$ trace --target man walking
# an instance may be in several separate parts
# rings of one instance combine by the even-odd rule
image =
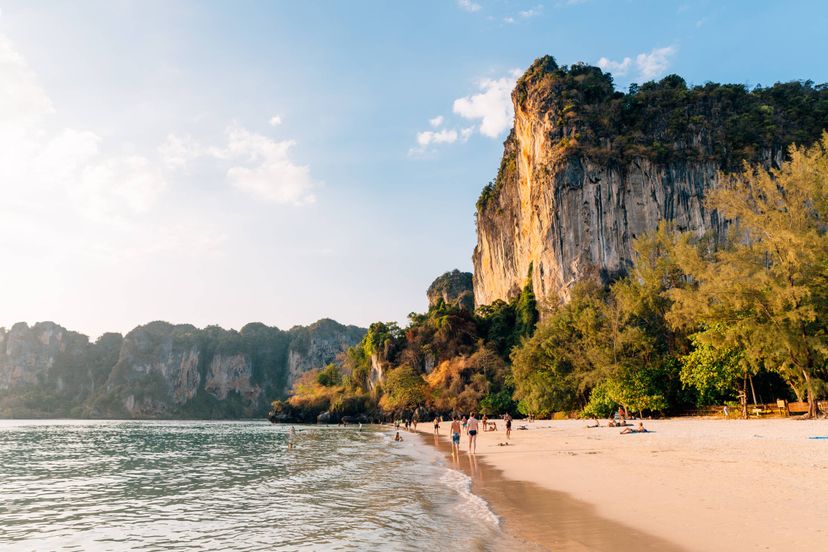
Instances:
[[[479,423],[472,412],[467,422],[468,433],[469,437],[469,453],[473,455],[476,451],[476,440],[477,436]]]

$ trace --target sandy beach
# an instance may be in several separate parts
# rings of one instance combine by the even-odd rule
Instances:
[[[752,420],[674,419],[644,421],[651,433],[620,435],[620,429],[607,427],[587,428],[583,420],[514,422],[514,430],[508,447],[502,421],[498,421],[498,431],[480,432],[476,460],[467,457],[468,437],[463,435],[460,458],[449,461],[472,475],[475,487],[503,519],[504,527],[532,541],[559,550],[785,550],[828,546],[828,521],[825,516],[828,491],[828,439],[810,439],[817,436],[828,436],[828,422],[785,419]],[[449,422],[441,425],[439,446],[447,451]],[[432,423],[420,423],[417,429],[426,435],[433,432]]]

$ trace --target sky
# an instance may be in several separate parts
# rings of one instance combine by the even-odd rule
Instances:
[[[427,309],[425,290],[434,278],[453,268],[470,271],[475,238],[474,205],[482,187],[494,177],[513,116],[510,95],[515,80],[538,56],[553,55],[560,64],[590,63],[612,72],[618,89],[677,72],[693,85],[710,81],[768,85],[791,80],[828,81],[824,43],[828,4],[824,2],[607,0],[275,1],[0,1],[0,325],[49,320],[94,337],[106,331],[124,332],[153,320],[237,328],[253,320],[286,329],[325,317],[364,326],[376,320],[405,322],[408,313]]]

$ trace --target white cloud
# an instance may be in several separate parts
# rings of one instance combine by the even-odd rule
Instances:
[[[416,133],[417,147],[409,149],[409,156],[424,156],[431,146],[467,142],[475,132],[491,138],[496,138],[511,127],[514,118],[511,94],[521,70],[513,69],[507,76],[496,79],[482,79],[477,83],[481,93],[458,98],[453,103],[453,113],[466,120],[479,121],[479,124],[461,128],[443,128],[439,130],[426,130]],[[445,123],[443,115],[429,119],[430,126],[436,129]]]
[[[503,18],[503,21],[508,24],[513,24],[517,21],[513,18],[515,17],[507,16]]]
[[[497,138],[506,130],[510,128],[514,117],[511,99],[511,93],[520,74],[520,70],[512,70],[508,76],[497,79],[484,79],[479,82],[481,93],[456,99],[453,104],[453,112],[464,118],[472,120],[480,120],[479,130],[482,135],[492,138]]]
[[[670,58],[675,54],[676,50],[673,46],[656,48],[647,53],[641,53],[636,56],[636,66],[639,72],[640,79],[649,80],[660,75],[666,71],[669,66]]]
[[[626,57],[620,62],[610,60],[605,57],[601,57],[596,64],[603,70],[611,73],[615,76],[623,76],[627,74],[632,64],[632,60],[630,57]]]
[[[636,56],[634,63],[636,71],[636,79],[645,81],[650,80],[664,73],[669,68],[670,58],[677,52],[676,48],[672,46],[656,48],[647,53],[641,53]],[[615,76],[623,77],[628,74],[633,65],[633,61],[630,57],[626,57],[621,61],[614,61],[602,56],[596,64],[605,71],[609,71]]]
[[[159,171],[147,158],[140,156],[127,156],[108,159],[101,162],[87,165],[83,168],[79,182],[69,191],[76,200],[79,210],[91,218],[105,221],[123,214],[137,214],[146,213],[155,205],[167,186],[166,181]]]
[[[453,129],[445,129],[438,131],[425,131],[417,133],[417,142],[420,146],[425,147],[431,144],[450,144],[456,142],[458,138],[458,132]]]
[[[269,120],[271,126],[278,126],[282,124],[282,120],[280,116],[278,115],[274,115],[276,116],[271,117],[270,122]]]
[[[4,36],[0,34],[0,80],[3,84],[0,88],[0,123],[7,131],[16,126],[29,126],[39,121],[45,116],[54,112],[54,108],[50,99],[44,90],[40,87],[36,77],[21,54],[15,50],[11,42]]]
[[[539,5],[541,4],[527,10],[520,11],[518,14],[520,17],[525,19],[535,17],[541,15],[543,10],[543,5]]]
[[[472,0],[457,0],[457,5],[462,9],[469,12],[476,12],[481,9],[481,5],[476,3]]]
[[[149,161],[143,157],[104,153],[101,148],[102,140],[94,131],[69,128],[55,128],[51,120],[56,112],[54,105],[21,54],[17,51],[7,37],[0,35],[0,114],[0,164],[3,168],[3,177],[0,183],[7,207],[14,209],[35,209],[40,213],[52,210],[69,214],[64,198],[73,200],[69,207],[75,207],[75,214],[94,221],[110,220],[146,212],[167,185],[158,170],[151,167]]]
[[[204,154],[203,148],[190,135],[182,136],[178,136],[174,134],[169,134],[166,139],[158,148],[158,152],[165,167],[174,170],[184,170],[186,171],[191,162]]]
[[[297,165],[290,159],[289,151],[296,143],[292,140],[276,141],[262,135],[251,132],[235,125],[227,130],[228,141],[225,150],[212,150],[217,157],[233,160],[234,165],[227,170],[227,177],[231,185],[254,196],[277,203],[287,203],[302,205],[314,203],[316,198],[312,191],[317,185],[311,177],[309,167],[305,165]]]
[[[169,135],[159,151],[166,168],[186,171],[195,160],[213,160],[210,170],[223,169],[227,182],[233,187],[243,191],[254,197],[275,203],[301,205],[314,203],[316,198],[312,191],[318,185],[310,176],[310,167],[293,163],[288,152],[296,143],[292,140],[274,140],[264,135],[252,132],[235,123],[225,130],[225,143],[221,145],[206,146],[198,143],[190,136]]]

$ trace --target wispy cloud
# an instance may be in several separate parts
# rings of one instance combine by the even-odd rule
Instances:
[[[514,117],[511,93],[521,72],[519,69],[513,69],[505,76],[498,78],[485,78],[476,82],[479,92],[458,98],[453,101],[452,110],[453,114],[462,119],[473,122],[472,126],[466,126],[454,128],[441,128],[446,121],[442,115],[429,119],[429,125],[436,130],[427,130],[416,133],[417,146],[409,149],[409,155],[419,157],[427,153],[432,146],[467,142],[476,133],[489,138],[498,138],[511,127]]]
[[[668,68],[670,63],[670,59],[676,52],[676,48],[670,46],[659,48],[654,49],[648,53],[641,53],[636,56],[636,66],[639,72],[640,78],[649,80],[664,73]]]
[[[518,12],[519,17],[526,19],[536,17],[542,15],[543,11],[543,4],[539,4],[532,8]]]
[[[189,136],[169,135],[159,149],[165,166],[186,172],[191,164],[198,160],[210,160],[214,162],[210,170],[225,170],[226,181],[233,187],[258,199],[281,204],[307,205],[316,202],[314,190],[319,184],[312,179],[309,166],[296,164],[290,157],[290,150],[295,144],[295,140],[275,140],[267,136],[247,130],[237,123],[228,127],[225,132],[226,143],[216,146],[202,145]]]
[[[457,5],[462,9],[469,12],[476,12],[481,10],[481,4],[476,3],[472,0],[457,0]]]
[[[514,115],[511,99],[511,93],[521,72],[520,70],[514,69],[506,76],[496,79],[483,79],[478,82],[480,93],[458,98],[453,103],[453,112],[463,118],[480,122],[478,129],[482,135],[495,139],[511,126]]]
[[[603,70],[611,72],[614,76],[623,77],[627,76],[632,68],[634,67],[636,71],[634,78],[638,80],[650,80],[659,76],[665,73],[669,67],[672,58],[677,52],[677,48],[673,46],[666,46],[668,47],[655,48],[649,52],[637,54],[634,60],[630,57],[626,57],[619,61],[615,61],[602,56],[596,64]]]

